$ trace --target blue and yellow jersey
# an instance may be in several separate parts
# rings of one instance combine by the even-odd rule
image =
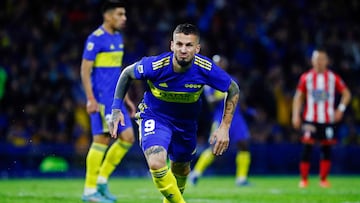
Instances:
[[[106,32],[102,26],[101,26],[88,36],[85,46],[83,54],[83,58],[94,62],[91,77],[93,91],[96,98],[100,102],[105,99],[109,99],[112,100],[116,85],[121,72],[122,61],[124,52],[124,48],[123,39],[121,34],[117,32],[113,34]]]
[[[173,52],[169,52],[157,56],[147,57],[143,58],[135,64],[135,77],[138,79],[145,80],[147,83],[149,88],[144,95],[144,102],[147,108],[151,109],[151,112],[166,119],[175,120],[194,120],[198,118],[201,108],[201,103],[200,96],[203,91],[204,85],[207,85],[224,92],[228,91],[231,81],[231,77],[224,71],[209,59],[200,55],[196,55],[191,68],[185,72],[181,73],[174,72],[172,63],[173,57]]]

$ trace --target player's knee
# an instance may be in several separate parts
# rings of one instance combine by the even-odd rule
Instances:
[[[166,157],[167,155],[166,151],[163,147],[159,146],[154,146],[152,147],[151,147],[146,150],[145,151],[145,155],[148,165],[151,170],[155,170],[160,169],[166,166],[167,165],[166,161]]]
[[[301,155],[301,159],[302,161],[306,161],[306,162],[310,161],[311,157],[312,151],[313,146],[308,144],[305,144],[303,148],[302,154]]]
[[[328,160],[332,159],[331,158],[331,146],[327,145],[322,145],[321,148],[321,159]]]
[[[249,149],[248,142],[243,140],[241,142],[240,140],[237,144],[237,146],[238,150],[243,151],[249,151]]]
[[[101,134],[99,135],[95,135],[93,138],[93,142],[96,143],[107,145],[110,143],[110,138],[108,136]]]
[[[172,172],[177,175],[183,176],[187,176],[190,172],[191,171],[190,164],[189,162],[172,162],[171,167]]]
[[[133,144],[135,141],[135,139],[133,131],[131,128],[126,129],[128,130],[123,131],[119,137],[120,137],[120,139],[128,143]]]
[[[151,170],[157,170],[162,168],[166,166],[166,160],[150,159],[148,161],[148,165]]]

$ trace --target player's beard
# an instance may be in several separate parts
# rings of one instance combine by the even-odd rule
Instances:
[[[189,66],[192,62],[194,58],[190,59],[192,60],[187,61],[184,59],[179,59],[176,55],[175,58],[177,62],[181,67],[185,67]]]

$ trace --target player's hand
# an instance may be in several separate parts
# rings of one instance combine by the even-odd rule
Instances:
[[[218,155],[216,156],[221,155],[228,149],[229,143],[229,130],[228,128],[222,127],[220,126],[211,136],[209,141],[212,146],[214,144],[213,150],[213,154]]]
[[[124,118],[124,116],[120,109],[113,109],[112,112],[110,122],[108,123],[109,127],[109,131],[111,135],[112,138],[117,138],[117,132],[119,123],[123,126],[125,125]]]
[[[295,114],[292,118],[292,123],[294,128],[296,129],[300,129],[301,125],[301,120],[300,116],[296,115]]]
[[[341,110],[336,109],[334,117],[336,123],[341,121],[343,117],[344,112],[340,111]]]
[[[87,102],[86,107],[88,115],[89,114],[94,113],[99,111],[99,107],[98,103],[95,98],[90,98],[92,99],[88,99]]]

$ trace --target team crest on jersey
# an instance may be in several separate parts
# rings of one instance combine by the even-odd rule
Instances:
[[[124,47],[124,45],[123,44],[119,44],[118,46],[120,49]]]
[[[112,43],[110,46],[111,51],[112,50],[116,49],[115,48],[115,47]]]
[[[92,51],[94,47],[94,43],[92,42],[88,42],[87,46],[87,50],[90,51]]]

